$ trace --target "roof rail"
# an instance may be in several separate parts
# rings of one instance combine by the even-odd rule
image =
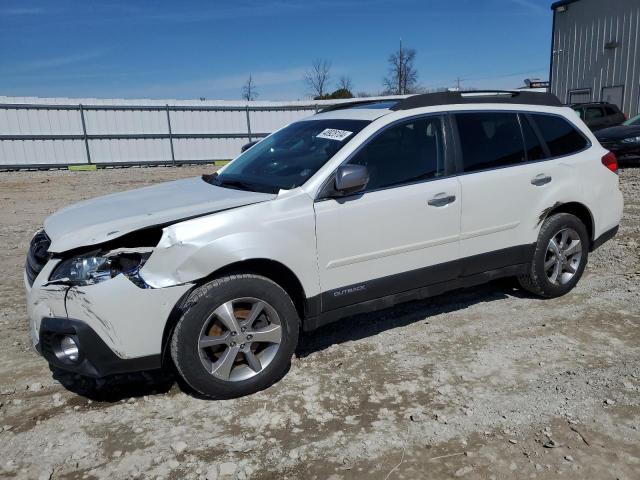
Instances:
[[[381,103],[388,103],[395,102],[402,99],[395,97],[391,97],[387,98],[382,98],[373,100],[369,99],[365,99],[349,101],[327,106],[327,107],[320,109],[318,113],[323,113],[331,111],[353,108],[359,106],[373,105]]]
[[[422,107],[446,105],[451,104],[467,104],[490,103],[519,104],[538,105],[559,107],[563,105],[556,96],[550,93],[522,91],[483,90],[481,91],[450,91],[415,95],[400,101],[390,109],[393,110],[404,110]]]

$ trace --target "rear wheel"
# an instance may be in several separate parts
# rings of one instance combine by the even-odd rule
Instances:
[[[585,226],[580,219],[573,215],[565,213],[560,213],[547,218],[544,222],[540,231],[533,258],[528,273],[518,278],[521,286],[534,294],[549,298],[561,296],[573,289],[582,275],[587,262],[588,253],[589,237]]]
[[[287,370],[298,339],[299,320],[296,309],[287,293],[278,285],[264,277],[246,274],[220,278],[198,288],[190,296],[186,303],[186,308],[174,331],[171,344],[171,354],[179,374],[196,391],[211,398],[233,398],[253,393],[269,386],[281,378]]]

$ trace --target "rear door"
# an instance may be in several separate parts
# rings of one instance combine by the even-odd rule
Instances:
[[[551,177],[545,166],[534,162],[544,158],[546,154],[537,137],[528,124],[520,125],[526,118],[515,112],[476,111],[457,113],[453,115],[459,140],[459,152],[463,171],[460,176],[462,198],[460,251],[463,276],[528,262],[531,257],[531,243],[535,241],[535,232],[532,224],[532,210],[539,201],[543,189]]]
[[[457,262],[459,252],[460,206],[460,187],[445,146],[448,142],[445,118],[431,115],[400,122],[379,133],[353,155],[346,163],[368,166],[370,181],[365,191],[348,197],[318,199],[315,203],[318,258],[322,298],[322,310],[326,311],[452,279],[458,275]]]

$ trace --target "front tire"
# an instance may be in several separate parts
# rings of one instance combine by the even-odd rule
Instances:
[[[519,283],[525,290],[545,298],[552,298],[564,295],[574,288],[584,272],[588,257],[589,235],[583,222],[575,216],[567,213],[560,213],[551,216],[545,220],[540,230],[533,257],[528,273],[518,277]]]
[[[279,380],[289,368],[291,358],[297,344],[300,321],[296,310],[288,294],[278,285],[265,277],[249,274],[241,274],[216,279],[194,290],[185,303],[182,315],[175,328],[171,342],[171,355],[178,372],[191,388],[204,396],[215,399],[233,398],[251,394],[268,387]]]

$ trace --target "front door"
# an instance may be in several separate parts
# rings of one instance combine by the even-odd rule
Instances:
[[[318,256],[323,312],[384,296],[407,291],[426,285],[451,279],[457,276],[458,243],[461,204],[459,183],[446,159],[444,120],[438,116],[429,116],[402,122],[385,129],[359,150],[347,163],[367,166],[371,178],[364,192],[344,198],[318,200],[315,205]]]

